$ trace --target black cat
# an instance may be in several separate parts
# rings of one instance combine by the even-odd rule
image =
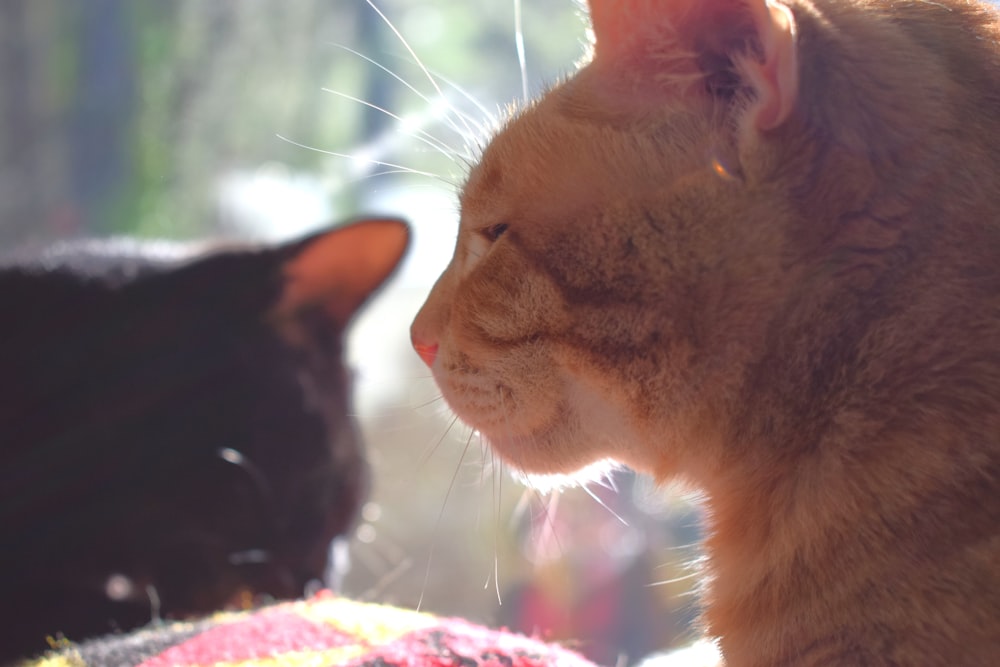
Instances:
[[[408,228],[398,220],[362,221],[283,246],[217,249],[182,260],[156,245],[112,242],[51,248],[27,260],[7,259],[0,270],[0,661],[46,648],[45,637],[60,632],[72,639],[142,625],[155,616],[185,616],[219,609],[243,596],[297,597],[311,580],[324,579],[331,540],[349,529],[366,491],[366,466],[349,410],[349,381],[342,361],[343,331],[354,313],[394,269],[408,245]]]

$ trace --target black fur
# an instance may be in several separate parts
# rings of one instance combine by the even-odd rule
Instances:
[[[156,614],[166,617],[198,614],[221,608],[240,594],[296,598],[310,581],[325,578],[330,541],[350,528],[366,490],[366,471],[359,439],[349,416],[349,383],[342,359],[344,323],[329,315],[321,303],[302,305],[280,325],[273,314],[285,290],[284,267],[313,243],[311,239],[284,247],[216,250],[192,259],[178,259],[158,246],[117,243],[50,249],[27,260],[10,260],[0,271],[0,631],[0,661],[45,648],[44,636],[62,632],[72,640],[147,623]],[[397,253],[382,273],[365,284],[366,294],[353,296],[359,305],[396,264]],[[292,325],[306,336],[290,344],[282,328]]]

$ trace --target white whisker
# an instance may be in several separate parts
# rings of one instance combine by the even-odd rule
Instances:
[[[555,523],[555,516],[558,510],[559,504],[560,494],[552,492],[550,494],[547,503],[539,491],[534,491],[538,499],[543,519],[543,531],[537,538],[536,552],[550,552],[549,544],[554,543],[556,547],[556,551],[561,559],[565,554],[565,552],[557,531]]]
[[[522,89],[522,98],[524,102],[528,101],[527,69],[525,52],[522,13],[522,5],[521,0],[513,0],[514,10],[515,36],[515,44],[520,70]]]
[[[301,148],[322,154],[328,155],[366,164],[388,167],[403,173],[438,178],[435,174],[432,173],[374,159],[327,150],[322,149],[295,141],[282,135],[278,134],[277,138],[290,144]]]
[[[432,135],[420,129],[405,134],[430,147],[454,163],[458,163],[455,151],[449,146]],[[365,106],[381,113],[399,122],[400,126],[405,128],[409,124],[406,119],[384,108],[357,97],[328,88],[320,88],[324,92],[329,93]]]
[[[494,542],[493,575],[498,604],[502,606],[502,597],[500,589],[499,576],[499,521],[502,508],[502,494],[503,464],[501,460],[500,466],[494,468],[495,492],[496,498],[494,520]]]
[[[496,474],[495,467],[490,467],[491,477],[491,487],[492,493],[491,512],[493,515],[495,525],[497,518],[496,506],[495,502],[497,493]],[[484,585],[484,590],[489,588],[493,574],[491,571],[487,576]],[[497,549],[497,534],[494,526],[494,557],[496,557]],[[484,473],[486,460],[484,457],[482,469]],[[479,440],[482,442],[481,435]]]
[[[508,530],[515,530],[518,524],[524,517],[525,513],[531,510],[531,501],[533,497],[538,495],[536,491],[529,487],[525,487],[518,501],[513,509],[508,525]]]
[[[657,548],[661,550],[669,552],[697,552],[701,547],[701,542],[696,541],[682,544],[661,546]],[[670,564],[665,564],[656,567],[666,567]]]
[[[374,600],[382,594],[388,586],[395,582],[413,566],[413,561],[410,557],[400,561],[390,570],[383,575],[370,587],[365,592],[358,596],[358,601],[369,601]]]
[[[601,487],[617,493],[620,492],[614,479],[614,469],[602,472],[603,473],[599,475],[592,481]]]
[[[418,466],[424,467],[437,450],[448,435],[451,430],[458,421],[458,417],[456,414],[451,420],[439,439],[435,442],[436,443],[420,455]]]
[[[347,51],[363,59],[392,77],[420,98],[426,105],[429,110],[438,106],[434,101],[391,69],[355,50],[340,44],[333,45]],[[492,120],[492,117],[483,105],[457,85],[438,74],[433,75],[447,83],[469,101],[480,111]],[[446,110],[463,118],[463,124],[473,123],[478,128],[483,129],[482,124],[450,103],[443,95],[440,99],[445,106]],[[447,126],[467,142],[470,136],[467,130],[459,126],[450,118],[446,116],[442,118]],[[463,155],[449,146],[454,155]],[[471,159],[471,155],[463,157]]]
[[[413,405],[414,409],[420,409],[428,407],[433,404],[444,399],[443,395],[440,395],[421,404],[414,406]]]
[[[414,60],[416,64],[425,75],[439,96],[444,97],[443,92],[436,81],[422,61],[407,41],[395,26],[377,6],[373,0],[366,0],[366,2],[377,14],[392,32]],[[465,127],[466,133],[471,134],[472,130],[464,116],[464,115],[456,112],[459,119]],[[455,128],[457,132],[462,135],[461,131]]]
[[[460,457],[454,474],[450,482],[443,500],[441,509],[435,521],[431,534],[431,542],[420,595],[415,610],[420,611],[429,579],[432,561],[436,544],[437,536],[447,503],[453,490],[467,453],[472,440],[472,435],[470,435]]]
[[[494,466],[494,453],[480,431],[477,431],[480,447],[480,454],[485,466],[487,460],[488,458],[491,468]]]
[[[433,70],[427,70],[430,74],[456,92],[473,105],[480,114],[489,121],[490,125],[487,125],[470,116],[466,116],[468,121],[474,124],[477,131],[476,134],[463,135],[465,139],[474,138],[481,138],[490,134],[497,124],[497,116],[484,105],[473,95],[458,83],[444,75]]]
[[[589,488],[586,484],[581,484],[580,487],[596,502],[607,511],[623,525],[627,527],[629,526],[628,522],[618,514],[592,491]]]
[[[429,175],[439,182],[451,187],[455,187],[455,183],[439,175],[433,174],[425,174],[421,172],[417,172],[408,168],[403,168],[372,172],[346,182],[353,184],[358,183],[375,178],[396,174],[406,174]]]
[[[487,468],[487,461],[488,451],[485,446],[481,433],[474,430],[470,437],[478,436],[480,448],[480,466],[479,485],[480,491],[485,485],[485,476]],[[476,520],[475,525],[478,531],[481,524],[482,514],[481,510],[482,506],[480,501],[477,505]],[[495,482],[494,484],[494,496],[495,494]],[[490,467],[491,473],[492,476],[492,467]],[[487,579],[487,587],[489,582]]]
[[[699,577],[702,573],[697,571],[691,573],[670,579],[653,582],[646,584],[646,587],[649,588],[678,583]]]

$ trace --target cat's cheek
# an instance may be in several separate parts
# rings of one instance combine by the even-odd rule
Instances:
[[[443,347],[439,361],[432,371],[447,403],[464,422],[488,435],[495,437],[526,437],[544,428],[555,419],[564,390],[557,376],[547,370],[551,366],[540,354],[494,354],[488,363],[478,363],[449,347]]]
[[[516,360],[510,359],[501,371],[480,368],[466,374],[444,372],[436,376],[446,401],[462,421],[478,432],[507,465],[528,474],[547,475],[571,475],[608,459],[622,461],[628,458],[620,448],[622,442],[629,440],[629,427],[607,399],[555,366],[546,354],[528,355]]]

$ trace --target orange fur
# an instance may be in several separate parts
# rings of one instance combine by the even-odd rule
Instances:
[[[609,457],[663,480],[682,477],[705,490],[709,514],[704,623],[708,637],[717,638],[727,665],[988,665],[1000,661],[1000,52],[997,16],[989,6],[962,0],[790,0],[784,4],[762,0],[592,0],[595,54],[575,75],[511,118],[486,148],[461,194],[462,220],[456,253],[414,323],[412,333],[451,407],[513,465],[535,473],[564,473]]]

